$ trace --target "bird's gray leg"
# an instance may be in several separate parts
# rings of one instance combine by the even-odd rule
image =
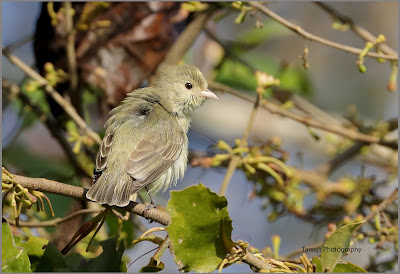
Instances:
[[[146,206],[145,209],[146,211],[151,209],[156,208],[156,204],[154,200],[147,187],[146,185],[145,188],[150,198],[151,202],[151,204]],[[153,221],[154,220],[146,219],[150,222],[148,223],[152,223]]]
[[[146,185],[145,188],[150,198],[151,202],[151,204],[146,206],[146,210],[153,209],[151,208],[156,208],[156,206],[157,206],[155,201],[149,191]]]

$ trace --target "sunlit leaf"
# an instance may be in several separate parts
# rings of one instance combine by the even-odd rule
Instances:
[[[168,233],[171,239],[170,249],[175,261],[180,268],[184,270],[198,272],[210,272],[216,270],[219,265],[235,244],[231,239],[232,227],[232,221],[229,217],[226,198],[218,195],[200,183],[200,185],[189,187],[181,191],[175,191],[171,192],[171,198],[167,205],[167,212],[170,214],[172,222],[167,228]]]
[[[329,272],[332,272],[336,265],[347,250],[345,250],[349,247],[352,236],[352,232],[359,226],[364,222],[359,222],[357,223],[353,223],[342,226],[332,233],[330,237],[326,241],[322,248],[321,257],[321,262],[322,270],[328,269]]]
[[[339,260],[339,261],[335,267],[333,272],[336,273],[362,273],[367,272],[367,271],[360,267],[351,263],[347,262],[348,261]],[[322,269],[321,262],[319,257],[313,257],[312,261],[316,266],[316,271],[317,273],[321,273],[323,272]]]
[[[2,272],[32,272],[30,268],[30,262],[28,257],[27,252],[22,246],[17,246],[11,231],[11,228],[9,224],[4,222],[2,225]]]

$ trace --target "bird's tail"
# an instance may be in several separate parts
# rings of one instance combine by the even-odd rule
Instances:
[[[107,172],[104,172],[98,179],[95,183],[89,190],[86,194],[87,198],[100,204],[107,204],[111,206],[115,206],[122,207],[127,206],[132,199],[134,195],[140,189],[135,189],[132,178],[127,174],[122,171],[120,176],[108,176]]]

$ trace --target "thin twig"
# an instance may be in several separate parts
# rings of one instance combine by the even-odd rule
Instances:
[[[19,225],[16,225],[14,221],[12,220],[8,220],[6,221],[12,225],[20,227],[54,227],[60,224],[68,221],[72,219],[77,216],[82,215],[94,213],[98,213],[102,210],[94,209],[83,209],[62,218],[54,218],[56,219],[46,221],[30,222],[19,221]]]
[[[35,71],[26,64],[23,61],[3,47],[2,52],[9,60],[12,63],[18,67],[23,71],[31,78],[36,81],[45,88],[45,90],[65,111],[72,119],[83,132],[97,143],[97,144],[101,144],[101,139],[97,133],[89,128],[86,123],[77,112],[73,105],[68,101],[63,98],[51,85],[49,85],[48,81]]]
[[[75,155],[72,150],[67,140],[63,134],[60,130],[56,120],[50,113],[46,114],[35,104],[24,94],[20,92],[20,88],[16,84],[12,83],[7,80],[3,79],[2,84],[3,89],[9,90],[11,96],[18,96],[25,105],[29,106],[32,110],[38,117],[40,121],[44,123],[52,135],[56,140],[62,148],[74,167],[82,174],[87,175],[77,160]]]
[[[224,195],[231,179],[237,167],[237,166],[240,162],[240,157],[236,155],[233,155],[232,158],[231,158],[226,172],[219,191],[219,195]]]
[[[329,180],[327,175],[322,174],[315,170],[306,170],[302,169],[292,166],[287,166],[287,168],[293,171],[295,177],[299,179],[303,183],[313,189],[315,192],[322,193],[327,196],[333,194],[348,195],[349,190],[341,184],[339,184],[336,182]],[[199,153],[199,151],[192,152],[191,151],[189,155],[190,162],[196,162],[196,166],[200,166],[204,168],[211,168],[211,156],[205,156],[203,152]],[[220,166],[226,166],[229,164],[222,163],[224,164]]]
[[[324,2],[312,2],[321,8],[329,14],[335,19],[339,21],[343,24],[348,24],[351,30],[355,33],[366,42],[373,42],[373,43],[378,39],[374,35],[364,28],[358,25],[350,18],[342,14],[331,6],[327,4]],[[388,55],[398,56],[398,53],[386,44],[385,43],[381,43],[377,46],[382,50],[382,52]]]
[[[256,268],[258,271],[263,270],[269,270],[273,267],[272,266],[263,260],[257,257],[251,253],[247,251],[246,250],[246,255],[244,260],[242,261]]]
[[[304,125],[316,128],[337,134],[355,141],[363,141],[367,143],[375,144],[379,144],[393,149],[397,149],[398,145],[397,141],[387,141],[375,136],[370,135],[366,134],[360,132],[355,129],[346,128],[339,126],[316,121],[309,117],[284,109],[277,105],[271,102],[262,99],[260,105],[262,107],[268,110],[273,114],[277,114],[294,120],[304,124]],[[209,85],[212,89],[218,90],[229,93],[237,97],[241,98],[250,102],[254,102],[254,97],[250,95],[240,92],[225,85],[211,81],[210,80]]]
[[[223,47],[226,54],[233,59],[237,60],[238,61],[254,72],[257,70],[254,66],[239,56],[235,54],[234,53],[229,47],[225,46],[223,42],[210,30],[208,28],[204,28],[204,32],[212,39]]]
[[[162,63],[158,68],[158,70],[165,65],[170,65],[175,64],[179,62],[190,47],[197,38],[206,23],[212,14],[216,11],[216,7],[212,5],[209,8],[196,14],[194,19],[190,23],[180,35],[176,41],[173,45],[169,50]]]
[[[339,125],[341,123],[320,109],[296,95],[290,94],[284,91],[275,91],[275,95],[279,100],[286,101],[287,99],[291,99],[299,109],[308,114],[312,114],[317,117],[317,120],[313,120],[308,116],[301,115],[290,111],[285,110],[274,104],[263,99],[261,106],[273,113],[274,113],[291,118],[306,125],[332,132],[357,141],[369,143],[377,143],[395,149],[399,148],[397,141],[393,141],[387,142],[374,136],[364,134]],[[225,85],[213,81],[209,81],[209,85],[211,88],[218,89],[224,92],[227,92],[248,101],[253,102],[253,97],[251,96],[235,90]],[[214,40],[224,48],[228,55],[237,60],[243,64],[255,73],[256,72],[256,68],[241,58],[237,56],[226,47],[223,42],[210,32],[206,30],[206,33]],[[323,118],[324,122],[317,121]],[[349,122],[344,125],[349,126]]]
[[[291,92],[277,88],[273,90],[274,99],[275,98],[282,104],[289,100],[293,102],[294,106],[306,114],[312,116],[315,120],[323,122],[330,124],[334,124],[340,126],[345,126],[347,127],[353,125],[346,119],[340,119],[333,117],[317,106],[304,99],[300,96],[292,92]]]
[[[75,32],[73,26],[73,19],[72,6],[71,2],[67,1],[63,3],[65,10],[65,22],[67,37],[67,41],[66,48],[68,65],[69,79],[69,88],[71,100],[73,105],[75,106],[79,114],[80,110],[80,94],[78,91],[78,81],[77,64],[75,50]]]
[[[368,143],[361,141],[357,141],[351,146],[328,161],[327,162],[320,165],[314,170],[317,172],[323,174],[329,175],[346,161],[352,158],[358,154],[362,148],[363,146],[368,145]],[[389,125],[388,131],[390,132],[398,128],[398,123],[397,118],[393,118],[386,121]]]
[[[340,166],[344,164],[345,162],[346,161],[352,158],[358,154],[363,146],[367,145],[367,143],[363,142],[356,142],[350,147],[344,151],[328,161],[318,166],[315,170],[317,172],[323,174],[329,175]]]
[[[322,119],[326,122],[332,124],[341,125],[341,122],[331,116],[316,106],[310,103],[299,96],[290,92],[285,91],[274,88],[273,93],[274,91],[274,97],[278,99],[282,104],[288,100],[292,100],[296,107],[307,114],[314,116],[318,120]],[[206,28],[204,30],[207,35],[216,42],[222,47],[223,47],[226,54],[233,59],[241,63],[249,69],[255,74],[258,69],[239,56],[234,53],[230,48],[225,45],[223,41],[218,38],[215,34]],[[212,83],[215,85],[218,83]],[[344,123],[347,121],[343,121]]]
[[[30,42],[34,39],[34,34],[29,34],[14,42],[5,46],[10,52],[12,52],[21,47]]]
[[[356,48],[331,41],[310,33],[306,31],[299,26],[292,23],[281,17],[264,6],[260,3],[255,1],[246,2],[255,9],[266,15],[281,24],[288,28],[294,32],[300,35],[306,39],[320,43],[324,45],[358,55],[360,55],[363,51],[363,49]],[[380,54],[373,52],[368,52],[365,56],[384,59],[394,61],[398,61],[398,55],[392,55]]]
[[[158,264],[160,261],[161,257],[166,250],[169,246],[171,241],[169,236],[168,234],[160,245],[157,251],[154,253],[153,258]]]
[[[232,155],[224,178],[220,188],[219,195],[224,195],[226,190],[233,175],[240,161],[240,156],[236,155]],[[240,145],[242,147],[247,145],[247,140],[254,123],[258,108],[259,108],[262,94],[258,92],[257,95],[253,108],[248,121],[247,126],[243,134]]]
[[[377,206],[375,210],[374,210],[364,218],[364,224],[367,223],[372,219],[374,218],[374,216],[385,209],[396,200],[397,200],[398,196],[398,188],[395,188],[390,195]],[[363,225],[363,224],[362,224],[355,229],[353,233],[354,233],[360,229]]]

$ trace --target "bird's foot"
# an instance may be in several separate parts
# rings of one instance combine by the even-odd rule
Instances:
[[[152,203],[146,206],[145,207],[145,211],[149,211],[147,210],[153,209],[157,207],[155,204]]]
[[[152,203],[146,206],[145,207],[145,212],[147,212],[149,210],[156,208],[156,205]],[[145,217],[149,222],[150,223],[151,223],[154,221]]]

